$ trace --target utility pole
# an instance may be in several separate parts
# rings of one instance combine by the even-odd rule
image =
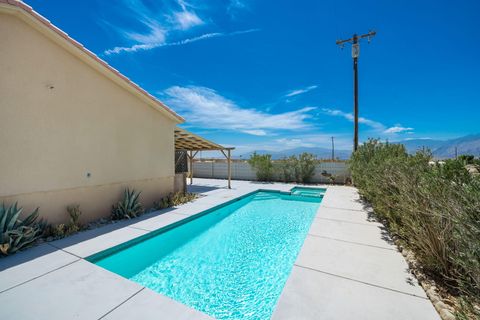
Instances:
[[[360,47],[359,46],[359,41],[364,38],[368,38],[368,42],[370,42],[372,38],[376,35],[376,31],[370,31],[366,34],[360,35],[354,34],[351,39],[341,40],[337,40],[336,43],[338,45],[343,49],[345,43],[351,43],[352,45],[353,71],[354,69],[354,151],[358,150],[358,63],[359,51]]]
[[[332,161],[336,160],[335,159],[335,153],[334,142],[334,138],[332,135],[331,139],[332,143]]]

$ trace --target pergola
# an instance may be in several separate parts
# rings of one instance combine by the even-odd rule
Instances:
[[[174,131],[175,141],[175,151],[186,151],[189,162],[189,168],[190,184],[194,183],[193,182],[193,160],[196,154],[200,151],[220,151],[224,155],[227,160],[228,174],[228,188],[231,189],[231,150],[236,149],[232,147],[225,147],[210,141],[178,127],[176,127]]]

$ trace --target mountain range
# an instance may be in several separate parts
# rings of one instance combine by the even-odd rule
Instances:
[[[457,155],[470,154],[480,158],[480,134],[476,134],[448,140],[424,139],[411,139],[391,143],[399,143],[404,144],[409,153],[413,153],[424,148],[432,151],[435,158],[440,159],[453,158]],[[319,147],[297,147],[299,148],[288,149],[280,151],[275,151],[257,150],[256,154],[271,154],[273,160],[276,160],[293,155],[297,155],[305,152],[314,154],[320,159],[330,159],[332,154],[331,149]],[[351,154],[351,150],[335,150],[335,158],[344,160],[349,158]],[[249,159],[253,152],[250,152],[239,156],[243,159]]]
[[[407,140],[402,142],[410,153],[413,153],[418,150],[423,148],[427,148],[431,150],[435,158],[440,159],[453,158],[457,155],[470,154],[480,158],[480,134],[473,135],[470,135],[454,139],[448,140],[420,139]]]

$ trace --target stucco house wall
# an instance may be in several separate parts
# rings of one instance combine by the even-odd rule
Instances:
[[[0,3],[0,93],[0,202],[11,203],[16,201],[28,212],[39,206],[41,215],[53,224],[68,220],[66,205],[79,203],[83,222],[110,215],[111,205],[120,199],[125,187],[132,187],[142,192],[141,201],[148,206],[174,189],[174,127],[183,120],[171,112],[165,111],[138,93],[127,82],[96,62],[50,30],[44,27],[19,9],[12,10],[9,5]]]

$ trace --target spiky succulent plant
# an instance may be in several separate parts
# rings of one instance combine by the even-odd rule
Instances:
[[[38,208],[22,220],[19,217],[23,210],[23,208],[19,208],[15,202],[12,206],[7,206],[3,203],[0,207],[0,254],[5,255],[9,255],[29,246],[41,236],[41,227],[36,221],[38,217]]]
[[[136,217],[143,213],[144,209],[139,200],[140,192],[136,192],[133,188],[131,191],[128,187],[124,192],[124,195],[122,200],[112,207],[112,219],[118,220],[119,219],[128,219]]]

